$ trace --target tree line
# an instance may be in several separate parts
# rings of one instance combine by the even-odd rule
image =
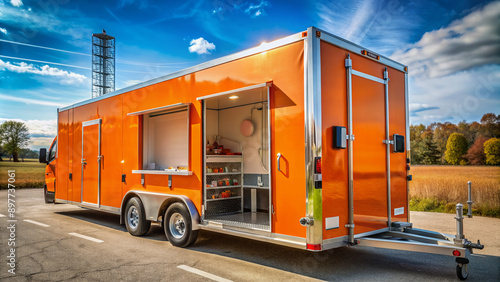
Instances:
[[[25,158],[38,158],[38,153],[37,151],[26,148],[29,144],[30,138],[27,126],[24,123],[10,120],[5,122],[0,125],[0,161],[3,161],[3,157],[9,158],[9,161],[19,162],[19,157],[23,162]]]
[[[422,124],[410,126],[410,148],[411,160],[413,164],[424,164],[428,165],[437,164],[466,165],[500,165],[500,115],[496,115],[492,113],[487,113],[481,118],[480,122],[469,122],[464,121],[454,124],[449,122],[441,123],[432,123],[427,126]]]

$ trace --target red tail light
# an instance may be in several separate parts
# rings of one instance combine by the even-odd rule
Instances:
[[[457,257],[461,255],[461,252],[458,250],[454,250],[453,253],[453,255]]]
[[[321,244],[306,244],[306,246],[308,250],[312,250],[316,251],[321,250]]]
[[[322,172],[321,161],[321,157],[316,157],[315,160],[315,172],[319,174],[323,173]]]

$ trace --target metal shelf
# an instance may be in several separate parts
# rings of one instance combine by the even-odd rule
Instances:
[[[239,175],[243,173],[239,172],[223,172],[221,173],[206,173],[207,176],[212,175]]]
[[[174,171],[156,170],[132,170],[132,173],[135,174],[149,174],[168,175],[183,175],[185,176],[192,175],[192,171],[187,171],[183,170],[179,171]]]
[[[242,155],[207,155],[207,163],[221,162],[225,162],[227,163],[232,162],[236,162],[238,163],[242,161]]]
[[[233,196],[235,197],[222,198],[210,199],[206,199],[207,202],[213,201],[226,200],[236,199],[240,199],[243,197],[239,196]]]
[[[266,186],[247,185],[243,185],[243,188],[248,189],[264,189],[268,190],[270,188]]]
[[[240,185],[234,185],[232,186],[224,186],[210,187],[206,187],[206,189],[224,189],[237,188],[242,186]]]

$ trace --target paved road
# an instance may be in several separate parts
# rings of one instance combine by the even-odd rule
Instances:
[[[16,191],[17,208],[16,249],[16,276],[7,272],[8,238],[7,217],[0,218],[2,262],[0,280],[24,281],[29,280],[64,280],[73,279],[78,281],[99,280],[114,281],[118,280],[131,281],[206,281],[208,276],[218,281],[264,281],[353,280],[393,280],[456,280],[454,258],[435,255],[363,247],[341,248],[321,253],[315,253],[208,232],[201,232],[197,243],[188,249],[182,249],[171,246],[166,240],[160,226],[153,226],[149,234],[144,237],[134,237],[128,234],[124,226],[119,225],[119,216],[82,209],[69,205],[47,205],[43,203],[42,190],[38,189]],[[469,265],[470,273],[469,280],[500,281],[500,257],[488,255],[473,256]],[[6,215],[6,191],[0,191],[0,213]],[[492,239],[485,229],[483,243]],[[82,238],[77,235],[84,235],[91,238]],[[92,241],[88,239],[97,239],[103,242]]]

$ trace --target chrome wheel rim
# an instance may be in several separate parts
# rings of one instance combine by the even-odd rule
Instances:
[[[127,220],[128,224],[132,229],[136,229],[138,227],[139,221],[139,216],[137,208],[135,206],[131,206],[128,211],[127,214]]]
[[[175,213],[171,215],[169,222],[169,229],[171,234],[174,238],[179,239],[183,237],[185,233],[186,229],[186,226],[185,221],[183,217],[180,213]]]

